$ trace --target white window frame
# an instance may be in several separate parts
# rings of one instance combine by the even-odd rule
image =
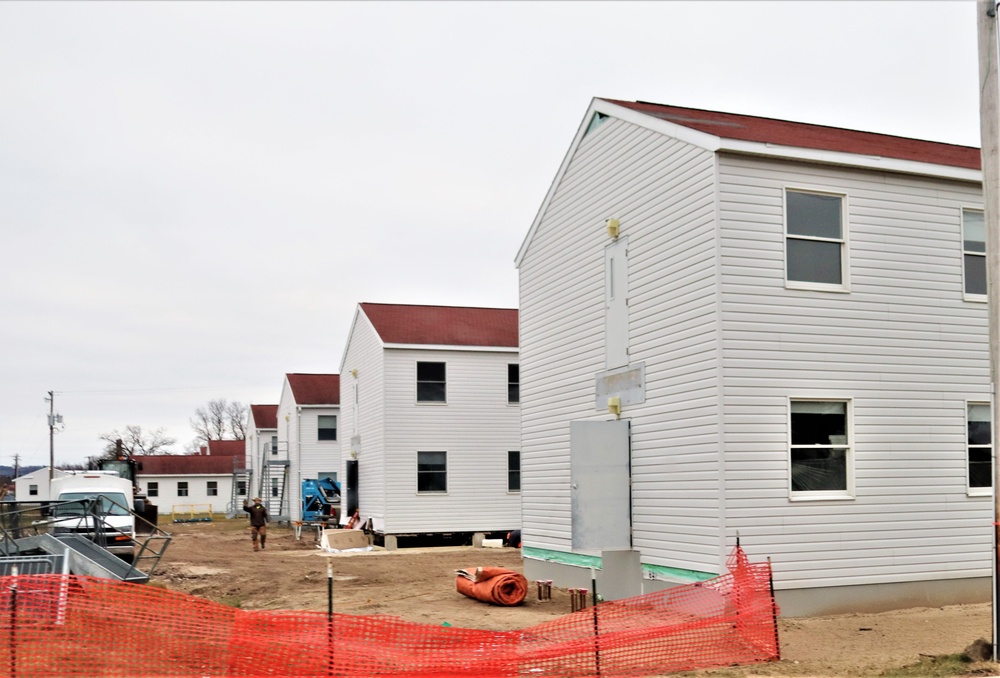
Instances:
[[[448,404],[448,362],[444,360],[428,360],[417,360],[414,364],[414,374],[415,378],[414,385],[415,389],[414,393],[415,403],[421,406],[442,406]],[[429,381],[421,382],[419,378],[419,363],[430,364],[440,364],[444,366],[444,382],[431,382]],[[443,383],[444,387],[444,400],[421,400],[419,394],[419,387],[420,383]]]
[[[414,469],[415,473],[415,493],[420,496],[431,495],[448,495],[449,468],[448,461],[448,455],[447,451],[441,450],[419,450],[415,457],[415,465]],[[420,464],[420,454],[444,454],[445,464],[444,476],[445,480],[445,490],[419,490]]]
[[[28,492],[29,496],[37,496],[39,495],[39,491],[38,486],[37,484],[31,484],[30,483]]]
[[[520,450],[507,450],[507,457],[506,471],[507,481],[507,494],[520,494],[521,490],[523,477],[522,470],[522,456]],[[510,455],[514,453],[518,454],[518,465],[516,471],[518,478],[518,489],[512,489],[511,486],[510,479],[512,471],[510,463]]]
[[[206,481],[206,496],[211,497],[217,497],[219,493],[218,492],[218,481]]]
[[[849,236],[849,202],[847,193],[798,185],[787,185],[782,187],[783,250],[782,271],[786,288],[806,290],[846,293],[850,293]],[[790,234],[788,230],[788,212],[787,197],[790,192],[836,197],[841,198],[841,238],[835,239]],[[805,240],[821,242],[836,242],[840,244],[841,284],[836,284],[789,280],[788,275],[788,243],[790,239]]]
[[[993,497],[993,487],[972,487],[971,484],[968,450],[972,447],[992,447],[992,443],[988,445],[970,445],[968,438],[968,425],[969,421],[968,417],[970,405],[983,405],[987,406],[990,412],[991,426],[991,439],[993,438],[992,433],[992,407],[989,400],[983,400],[971,399],[965,401],[964,429],[965,433],[964,458],[964,462],[967,488],[967,495],[971,497]],[[991,483],[995,473],[992,468],[992,463],[995,463],[995,456],[991,451]]]
[[[268,444],[270,448],[270,454],[275,457],[278,453],[278,435],[272,435]]]
[[[848,397],[796,397],[789,397],[786,404],[787,426],[787,435],[785,451],[785,456],[787,463],[787,487],[789,500],[794,502],[809,501],[855,500],[855,455],[853,413],[853,399]],[[846,490],[826,491],[793,491],[792,486],[792,419],[791,406],[793,402],[815,402],[846,403],[846,412],[847,440],[845,444],[836,446],[846,448],[845,460]],[[815,446],[797,446],[807,449]]]
[[[188,481],[177,481],[177,497],[186,497],[190,496],[190,490]]]
[[[520,406],[521,401],[520,398],[520,368],[519,363],[507,363],[507,404],[511,406]],[[510,382],[510,369],[512,366],[517,367],[518,375],[518,379],[516,383],[518,391],[518,398],[516,401],[510,399],[510,393],[511,387],[515,382]]]
[[[984,210],[980,207],[962,206],[960,209],[960,245],[962,254],[961,259],[962,281],[962,287],[963,299],[967,301],[979,303],[987,303],[988,298],[986,294],[971,293],[967,292],[966,279],[966,272],[965,257],[968,255],[980,256],[983,258],[985,267],[986,252],[967,251],[965,248],[965,218],[966,212],[975,212],[983,214],[985,219]]]
[[[316,426],[317,434],[317,442],[324,443],[337,442],[339,433],[338,429],[339,425],[339,419],[338,415],[332,414],[317,414]],[[320,421],[323,418],[333,418],[333,427],[320,427]],[[325,431],[333,430],[334,438],[320,438],[320,431]]]

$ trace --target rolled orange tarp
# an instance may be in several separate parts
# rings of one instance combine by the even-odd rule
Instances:
[[[499,567],[481,567],[456,571],[456,590],[470,598],[497,605],[506,606],[514,606],[523,602],[527,592],[527,582],[524,576],[514,571]]]

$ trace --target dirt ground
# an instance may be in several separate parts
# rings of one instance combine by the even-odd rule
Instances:
[[[353,614],[388,614],[419,623],[496,630],[523,628],[572,612],[568,592],[553,588],[551,601],[540,601],[532,588],[523,606],[498,607],[471,600],[455,591],[455,569],[492,565],[523,571],[519,550],[464,546],[373,551],[327,555],[318,548],[314,532],[304,532],[298,540],[290,527],[270,526],[266,551],[253,553],[245,519],[217,519],[213,522],[161,524],[173,537],[150,583],[246,609],[328,609],[327,561],[333,564],[334,611]],[[895,671],[939,655],[957,654],[978,638],[991,636],[990,606],[985,604],[913,609],[884,613],[779,620],[782,661],[761,665],[710,670],[685,675],[729,677],[778,676],[861,678],[895,675]],[[1000,676],[1000,667],[994,664],[967,664],[957,675]],[[909,676],[931,675],[911,667]]]

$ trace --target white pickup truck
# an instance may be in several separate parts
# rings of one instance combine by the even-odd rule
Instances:
[[[135,524],[133,514],[133,491],[131,481],[108,473],[91,471],[71,474],[52,480],[51,485],[53,530],[53,534],[74,533],[86,537],[127,561],[131,563],[134,553]],[[101,496],[99,505],[88,510],[88,500],[95,500]],[[98,529],[95,533],[95,523]]]

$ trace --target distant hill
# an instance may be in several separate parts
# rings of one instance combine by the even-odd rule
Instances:
[[[10,478],[14,478],[14,467],[7,465],[0,465],[0,476],[5,476]],[[19,475],[24,475],[39,469],[44,468],[44,466],[21,466],[18,470]]]

